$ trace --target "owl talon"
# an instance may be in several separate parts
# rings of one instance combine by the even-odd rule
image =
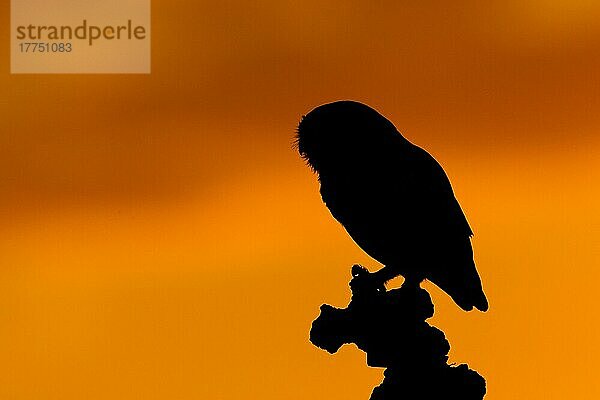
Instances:
[[[355,264],[352,266],[351,273],[354,279],[362,275],[366,275],[370,274],[368,270],[366,268],[359,264]]]
[[[353,278],[350,283],[352,290],[369,291],[386,292],[385,283],[380,280],[378,274],[374,273],[370,273],[366,268],[358,264],[354,264],[352,268],[352,274]]]

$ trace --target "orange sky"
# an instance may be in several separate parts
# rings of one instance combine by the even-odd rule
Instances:
[[[489,313],[462,313],[445,294],[430,286],[436,307],[435,325],[444,330],[452,346],[451,361],[468,363],[488,379],[488,399],[598,399],[596,359],[600,358],[597,281],[600,276],[600,112],[600,5],[593,1],[465,2],[453,6],[425,0],[409,7],[398,2],[252,2],[152,2],[152,75],[9,75],[8,50],[0,58],[0,399],[308,399],[366,399],[382,377],[381,370],[366,368],[364,354],[351,347],[332,357],[308,343],[308,330],[322,302],[344,307],[348,300],[349,266],[360,261],[374,270],[378,266],[357,248],[320,202],[317,181],[291,148],[291,139],[300,116],[321,103],[346,98],[367,102],[388,116],[409,139],[430,151],[444,166],[474,230],[475,256],[491,307]],[[9,46],[9,24],[0,25],[0,38]],[[3,21],[9,21],[8,1],[0,6]]]

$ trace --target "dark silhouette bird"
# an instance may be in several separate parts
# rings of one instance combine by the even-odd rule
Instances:
[[[354,101],[339,101],[317,107],[301,119],[297,131],[296,144],[300,154],[318,175],[321,197],[335,219],[339,221],[357,244],[369,255],[385,266],[367,277],[376,287],[401,274],[405,279],[405,284],[418,286],[426,278],[445,291],[464,310],[478,309],[485,312],[489,307],[474,262],[470,237],[473,233],[459,204],[455,197],[449,180],[440,164],[427,152],[404,138],[390,121],[368,106]]]

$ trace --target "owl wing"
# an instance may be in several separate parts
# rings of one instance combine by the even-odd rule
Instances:
[[[412,165],[404,166],[402,176],[405,181],[403,191],[410,199],[409,218],[416,232],[425,242],[425,248],[433,254],[434,263],[429,269],[427,278],[451,296],[460,307],[468,311],[475,307],[483,311],[489,308],[474,261],[471,240],[473,232],[453,192],[449,179],[440,164],[424,150],[415,146],[413,153],[408,159]]]

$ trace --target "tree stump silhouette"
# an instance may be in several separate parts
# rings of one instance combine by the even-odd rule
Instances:
[[[434,307],[429,294],[421,287],[404,285],[400,288],[386,291],[384,287],[373,287],[365,277],[369,272],[361,266],[355,265],[352,270],[353,278],[350,282],[352,298],[347,308],[341,309],[325,304],[320,307],[320,316],[313,322],[309,340],[316,346],[333,354],[343,345],[353,343],[367,354],[367,366],[386,368],[383,382],[373,390],[370,400],[415,399],[483,399],[486,389],[484,378],[464,364],[453,366],[447,364],[450,346],[442,331],[428,324],[426,320],[434,315]]]

